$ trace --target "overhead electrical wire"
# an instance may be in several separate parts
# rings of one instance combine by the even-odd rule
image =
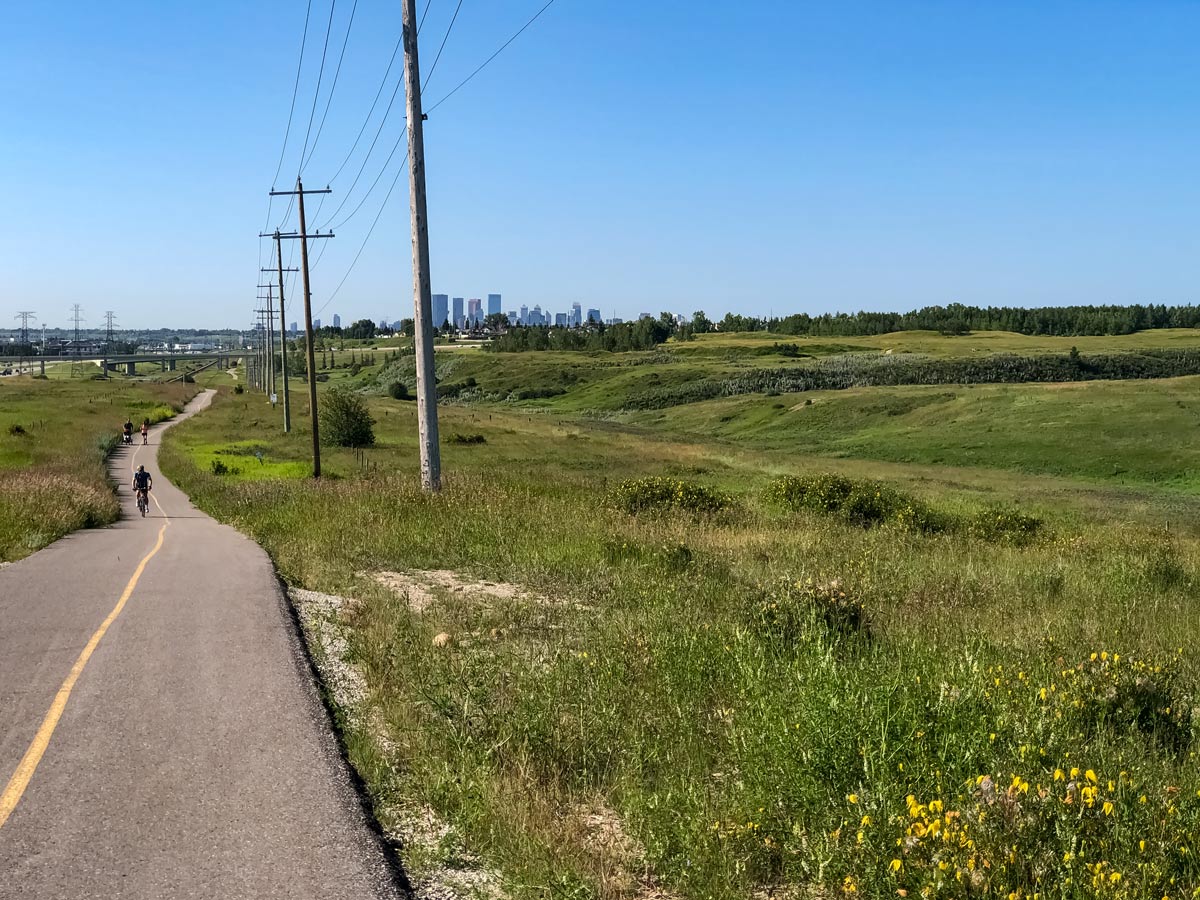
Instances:
[[[546,4],[496,51],[452,90],[431,106],[423,110],[426,114],[430,113],[456,93],[469,82],[537,20],[556,0],[549,0]]]
[[[354,269],[373,233],[380,219],[401,176],[404,172],[403,162],[383,201],[377,214],[347,271],[333,292],[316,313],[323,312],[336,297]],[[407,162],[407,153],[405,159]]]
[[[402,131],[375,179],[355,208],[343,219],[331,228],[339,229],[354,217],[369,197],[383,176],[392,158],[407,134],[407,125]],[[337,210],[330,219],[337,215]]]
[[[298,177],[303,167],[308,149],[308,144],[319,99],[329,43],[336,4],[336,0],[331,0],[330,11],[316,86],[305,137],[300,156],[300,162],[297,168]]]
[[[301,167],[301,172],[315,153],[317,144],[321,136],[338,82],[355,16],[358,0],[354,0],[352,7],[334,76],[320,122],[307,157],[302,160]]]
[[[463,4],[463,0],[459,0],[455,10],[436,55],[433,63],[422,85],[422,92],[426,88],[436,69],[456,20]]]
[[[292,124],[302,68],[311,11],[312,0],[308,0],[298,64],[294,82],[293,95],[289,112],[289,118],[285,132],[285,136],[276,172],[272,181],[272,191],[281,171]],[[267,216],[267,223],[264,227],[264,231],[268,230],[270,219],[270,204]]]

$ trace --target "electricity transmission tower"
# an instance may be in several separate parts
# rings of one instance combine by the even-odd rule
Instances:
[[[106,326],[106,352],[111,351],[113,340],[114,325],[116,318],[113,311],[106,311],[104,315]]]
[[[20,343],[24,345],[29,343],[28,330],[29,321],[35,321],[37,316],[31,311],[19,311],[14,318],[21,319],[20,332]]]
[[[281,358],[281,376],[283,392],[283,407],[284,433],[290,433],[291,427],[290,394],[289,395],[286,327],[284,284],[284,272],[296,272],[300,270],[293,267],[287,268],[283,267],[280,232],[276,230],[273,236],[276,244],[277,256],[277,268],[261,268],[261,272],[277,272],[278,278],[278,286]]]
[[[71,366],[71,377],[82,377],[83,373],[83,365],[81,355],[82,348],[80,342],[80,325],[82,320],[80,304],[77,303],[72,306],[72,319],[74,326],[74,359]]]

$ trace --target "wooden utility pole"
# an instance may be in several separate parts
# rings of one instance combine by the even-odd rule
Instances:
[[[403,0],[403,39],[405,55],[405,82],[407,102],[408,146],[414,292],[414,323],[417,369],[417,397],[422,488],[427,491],[439,491],[441,484],[431,300],[431,291],[423,136],[423,122],[417,30],[416,0]]]
[[[306,352],[313,450],[313,478],[320,478],[320,452],[314,345],[314,332],[312,323],[310,273],[307,243],[310,238],[330,238],[334,236],[331,232],[324,234],[318,233],[311,235],[307,234],[304,199],[306,194],[326,194],[331,192],[329,188],[305,191],[298,176],[296,191],[270,191],[271,195],[294,195],[298,197],[300,233],[278,234],[280,238],[298,238],[301,243],[301,266],[304,289],[304,302],[306,337]]]
[[[268,297],[258,299],[267,299],[266,325],[267,331],[267,356],[268,398],[273,407],[276,401],[276,385],[274,351],[274,335],[273,331],[274,311],[274,284],[259,285],[260,290],[265,287],[268,291]]]
[[[276,244],[277,254],[277,269],[262,269],[263,272],[272,271],[278,271],[279,310],[281,343],[281,372],[283,392],[283,403],[284,433],[290,433],[291,427],[290,400],[288,377],[287,344],[287,339],[284,291],[284,271],[293,272],[300,270],[293,268],[284,269],[282,261],[281,236],[277,229],[273,236]]]

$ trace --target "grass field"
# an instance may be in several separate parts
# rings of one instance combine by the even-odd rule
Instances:
[[[440,411],[446,489],[435,498],[418,492],[414,403],[372,397],[378,444],[367,451],[326,449],[322,481],[308,479],[304,388],[293,389],[295,431],[286,438],[262,396],[223,391],[211,411],[171,432],[162,465],[202,506],[260,540],[290,584],[356,598],[345,614],[352,661],[365,677],[370,716],[346,719],[347,745],[386,823],[402,830],[413,809],[433,809],[454,828],[433,853],[409,858],[417,876],[469,851],[500,871],[513,897],[1190,897],[1200,885],[1200,782],[1192,707],[1200,664],[1195,593],[1200,567],[1200,501],[1194,497],[1192,379],[1063,385],[872,389],[716,400],[655,412],[594,415],[599,397],[678,367],[724,367],[717,347],[770,346],[774,339],[757,335],[701,341],[645,355],[451,353],[442,380],[556,379],[565,393],[528,402],[458,402]],[[829,472],[854,478],[855,503],[782,505],[779,479]],[[401,367],[383,362],[341,382],[379,391]],[[912,336],[917,345],[990,339]],[[863,528],[863,512],[888,508],[876,525]],[[663,352],[697,359],[658,363]]]
[[[148,417],[154,423],[175,414],[195,391],[191,385],[151,386],[113,380],[108,382],[20,377],[4,379],[0,386],[0,561],[16,560],[79,528],[106,524],[117,518],[118,506],[106,476],[105,461],[118,439],[121,426],[127,417],[136,424]]]

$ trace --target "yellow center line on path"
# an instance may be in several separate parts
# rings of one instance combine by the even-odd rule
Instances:
[[[21,799],[47,749],[75,685],[99,643],[111,625],[124,609],[147,565],[163,546],[166,528],[172,523],[155,497],[156,504],[166,519],[159,531],[155,545],[139,563],[114,608],[88,641],[60,688],[30,745],[0,796],[0,829],[3,827]]]

